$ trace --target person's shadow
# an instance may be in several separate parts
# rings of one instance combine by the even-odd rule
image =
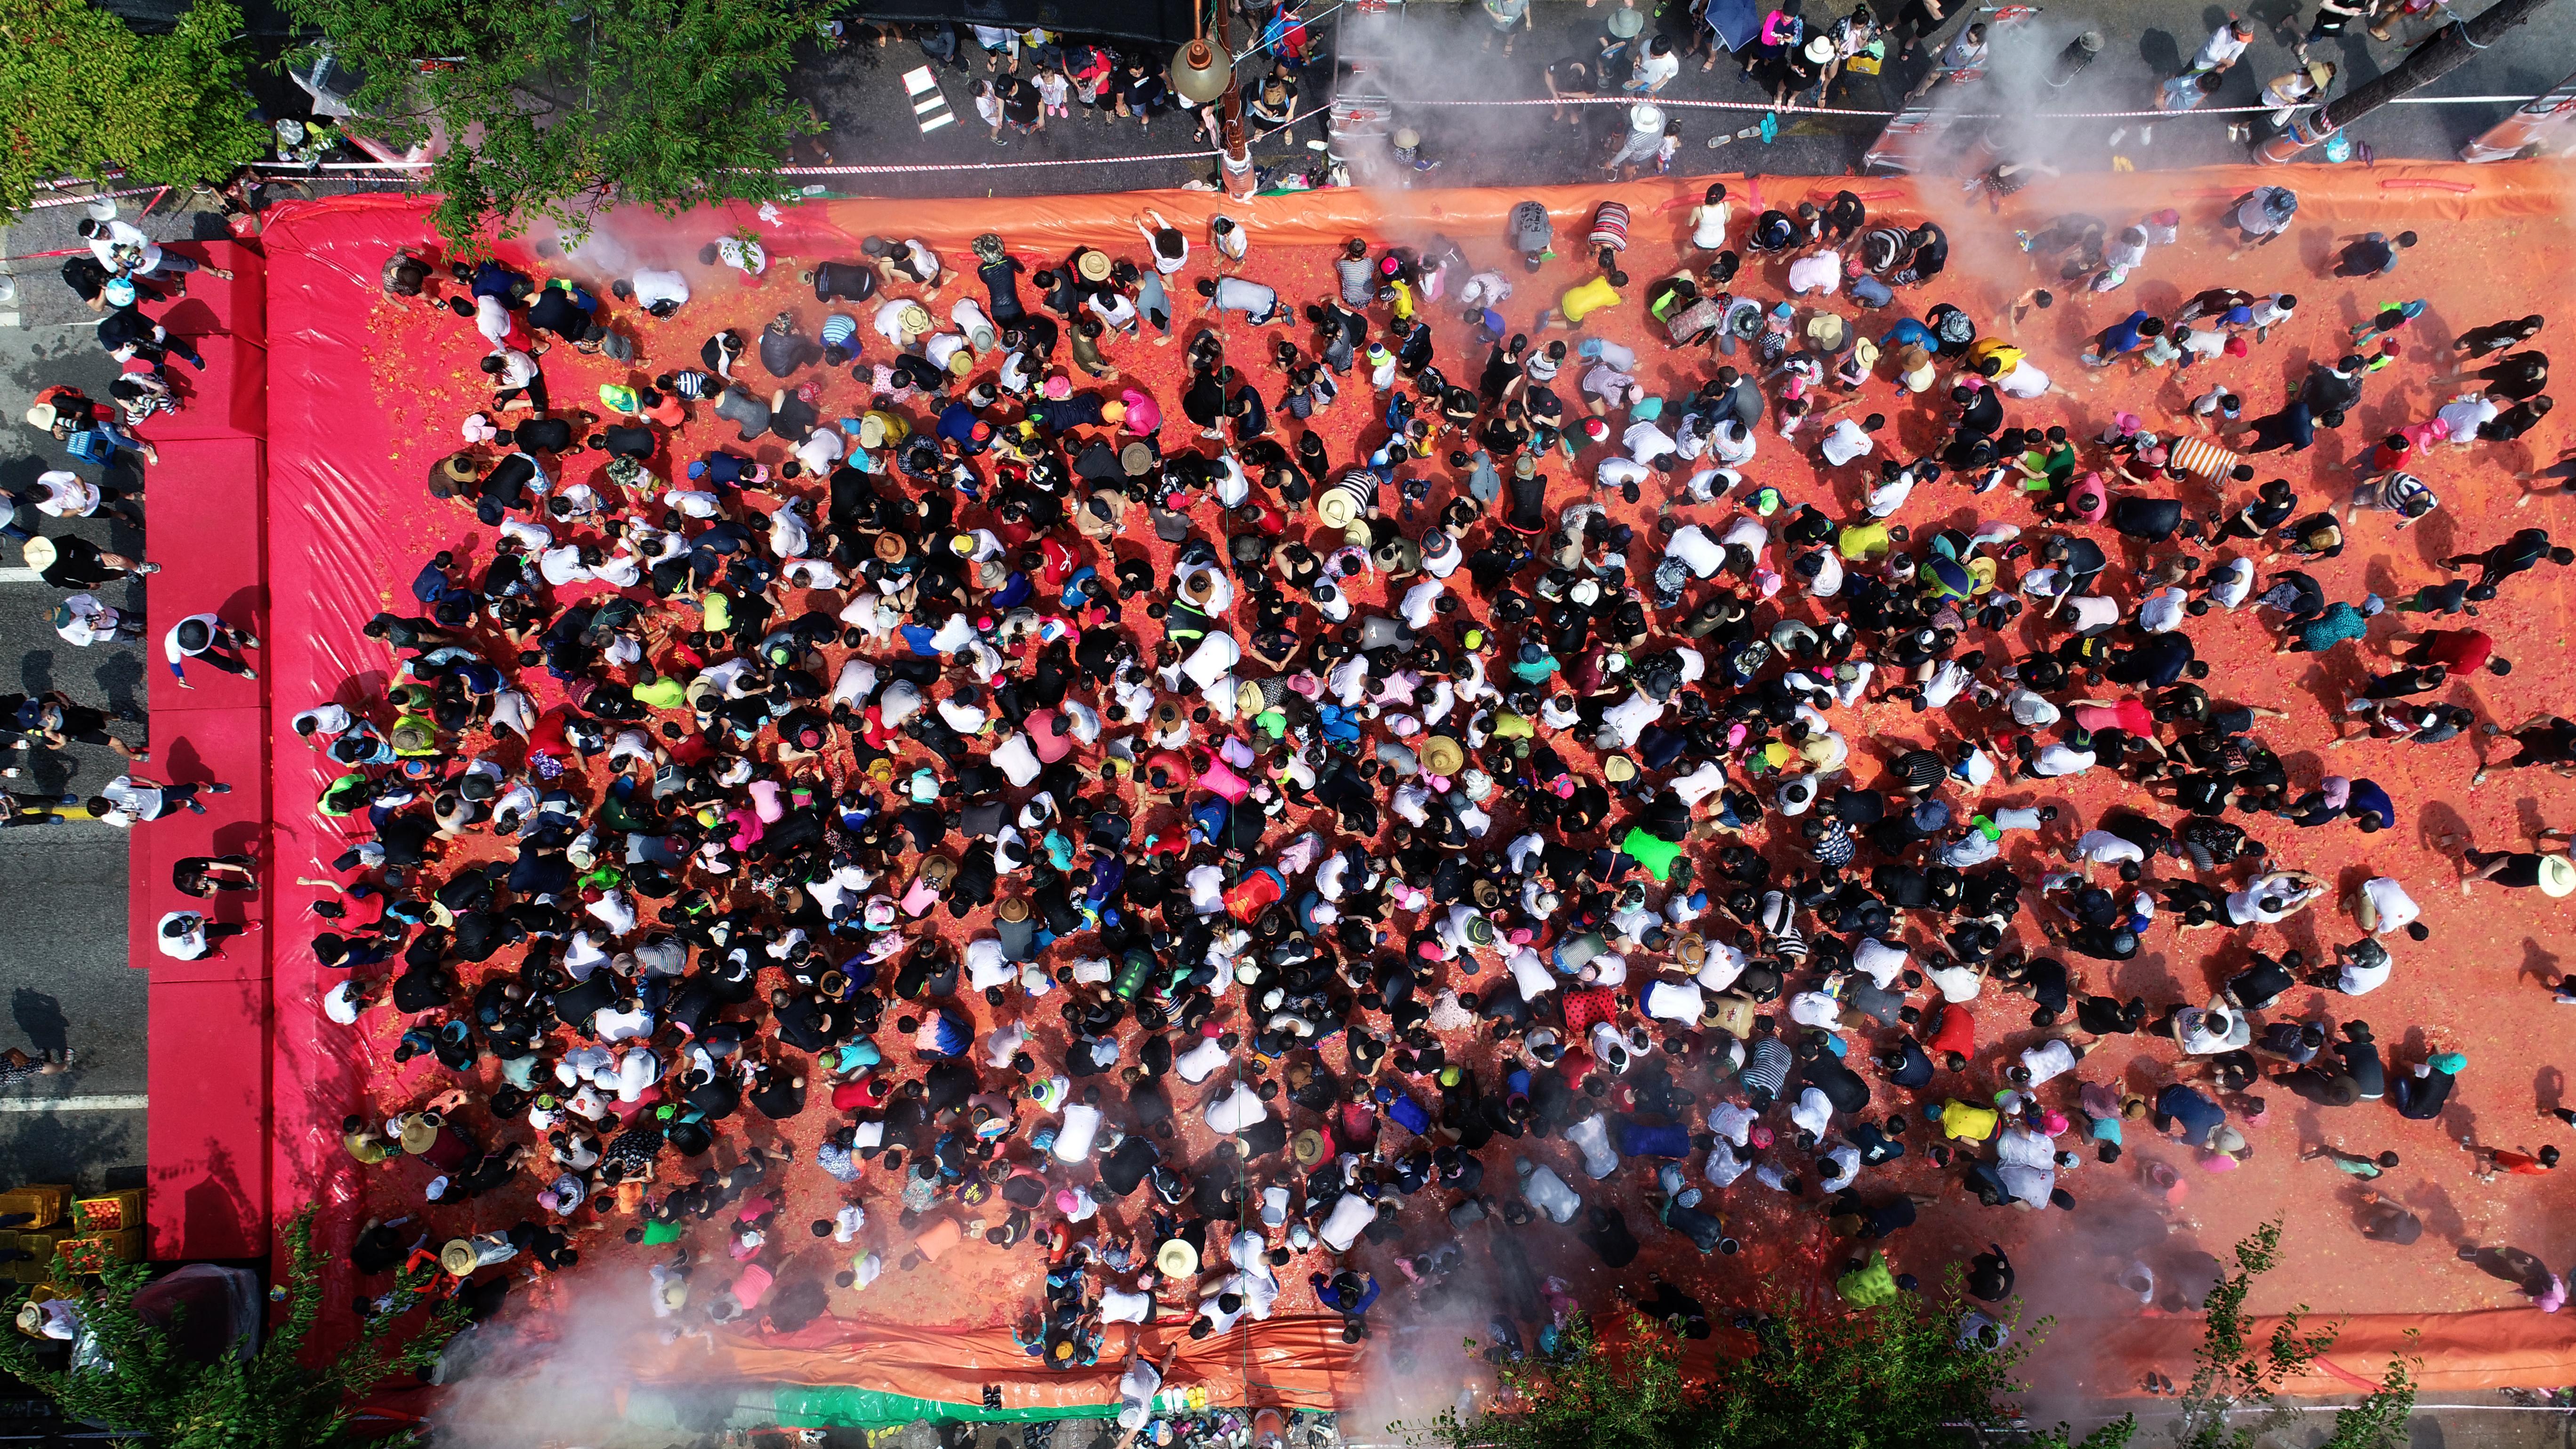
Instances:
[[[33,1050],[45,1053],[61,1053],[68,1045],[68,1021],[57,998],[28,987],[19,987],[13,992],[12,1007],[13,1019]]]
[[[2158,80],[2179,74],[2183,66],[2183,57],[2176,38],[2166,30],[2150,28],[2141,32],[2139,50],[2141,61]]]

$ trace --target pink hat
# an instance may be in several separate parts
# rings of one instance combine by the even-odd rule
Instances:
[[[1750,1146],[1757,1148],[1766,1148],[1772,1145],[1774,1138],[1773,1130],[1766,1125],[1757,1123],[1749,1127],[1748,1138]]]
[[[1061,400],[1069,397],[1071,389],[1069,378],[1063,374],[1059,373],[1047,377],[1043,385],[1044,395],[1050,399]]]
[[[2347,778],[2339,776],[2328,776],[2321,783],[2321,792],[2327,807],[2340,810],[2349,803],[2352,782]]]

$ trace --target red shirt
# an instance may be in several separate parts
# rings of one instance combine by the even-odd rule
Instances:
[[[2423,650],[2432,661],[2444,665],[2455,675],[2472,672],[2485,665],[2494,653],[2492,637],[2480,630],[2429,631]]]
[[[1972,1057],[1975,1053],[1974,1020],[1962,1003],[1950,1002],[1943,1005],[1939,1031],[1929,1045],[1930,1052],[1936,1057],[1944,1053],[1955,1053],[1963,1057]]]

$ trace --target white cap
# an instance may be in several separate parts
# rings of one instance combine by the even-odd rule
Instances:
[[[1661,133],[1665,124],[1664,116],[1657,106],[1641,102],[1631,107],[1631,126],[1633,131]]]

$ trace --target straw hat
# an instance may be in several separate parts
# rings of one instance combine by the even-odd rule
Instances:
[[[857,435],[859,446],[864,449],[872,449],[883,446],[886,440],[884,422],[880,416],[871,413],[862,417]]]
[[[426,1152],[435,1142],[438,1130],[437,1125],[418,1116],[412,1116],[405,1121],[400,1134],[400,1145],[405,1152],[417,1155]]]
[[[1444,734],[1437,734],[1429,737],[1423,744],[1420,755],[1423,768],[1432,775],[1447,777],[1456,775],[1466,762],[1465,752],[1457,740]]]
[[[1328,487],[1315,495],[1315,509],[1318,516],[1327,527],[1337,530],[1348,530],[1360,516],[1359,501],[1347,491],[1336,487]]]
[[[1490,911],[1498,908],[1502,903],[1502,893],[1498,884],[1492,880],[1480,877],[1471,883],[1469,890],[1470,898],[1478,909]]]
[[[1708,951],[1707,942],[1694,932],[1682,935],[1674,944],[1673,952],[1678,962],[1695,971],[1706,962]]]
[[[1295,1161],[1299,1166],[1310,1167],[1324,1160],[1328,1152],[1328,1146],[1321,1134],[1312,1128],[1297,1132],[1291,1141],[1291,1150]]]
[[[1263,681],[1243,679],[1238,681],[1236,693],[1236,707],[1238,712],[1245,715],[1257,715],[1270,709],[1272,701],[1263,688]]]
[[[1623,754],[1612,754],[1603,761],[1604,775],[1611,784],[1623,783],[1635,779],[1638,773],[1635,763]]]
[[[31,536],[22,544],[22,555],[26,566],[41,571],[51,567],[58,559],[57,549],[52,540],[39,536]]]
[[[1106,254],[1096,249],[1084,248],[1074,259],[1076,272],[1085,280],[1096,283],[1106,281],[1111,274],[1112,264]]]
[[[1200,1266],[1199,1253],[1186,1240],[1175,1238],[1165,1241],[1156,1252],[1156,1264],[1158,1271],[1168,1278],[1186,1278],[1195,1276]]]
[[[996,918],[1002,922],[1016,923],[1027,920],[1032,912],[1027,898],[1014,896],[1003,901],[996,907]]]
[[[943,856],[931,856],[922,863],[919,872],[919,879],[935,892],[944,892],[953,880],[957,871],[956,863]]]
[[[2564,898],[2576,892],[2576,864],[2563,854],[2542,856],[2538,872],[2538,886],[2545,894],[2554,898]]]
[[[1204,604],[1213,596],[1215,582],[1212,570],[1200,569],[1187,576],[1182,583],[1182,594],[1194,604]]]
[[[440,1265],[450,1274],[459,1278],[469,1277],[478,1265],[478,1254],[470,1238],[455,1238],[446,1243],[439,1253]]]
[[[917,304],[907,304],[897,315],[902,330],[912,333],[927,333],[935,326],[929,311]]]
[[[876,537],[873,547],[876,557],[883,562],[892,563],[903,560],[908,550],[907,542],[901,535],[891,532],[883,532]]]

